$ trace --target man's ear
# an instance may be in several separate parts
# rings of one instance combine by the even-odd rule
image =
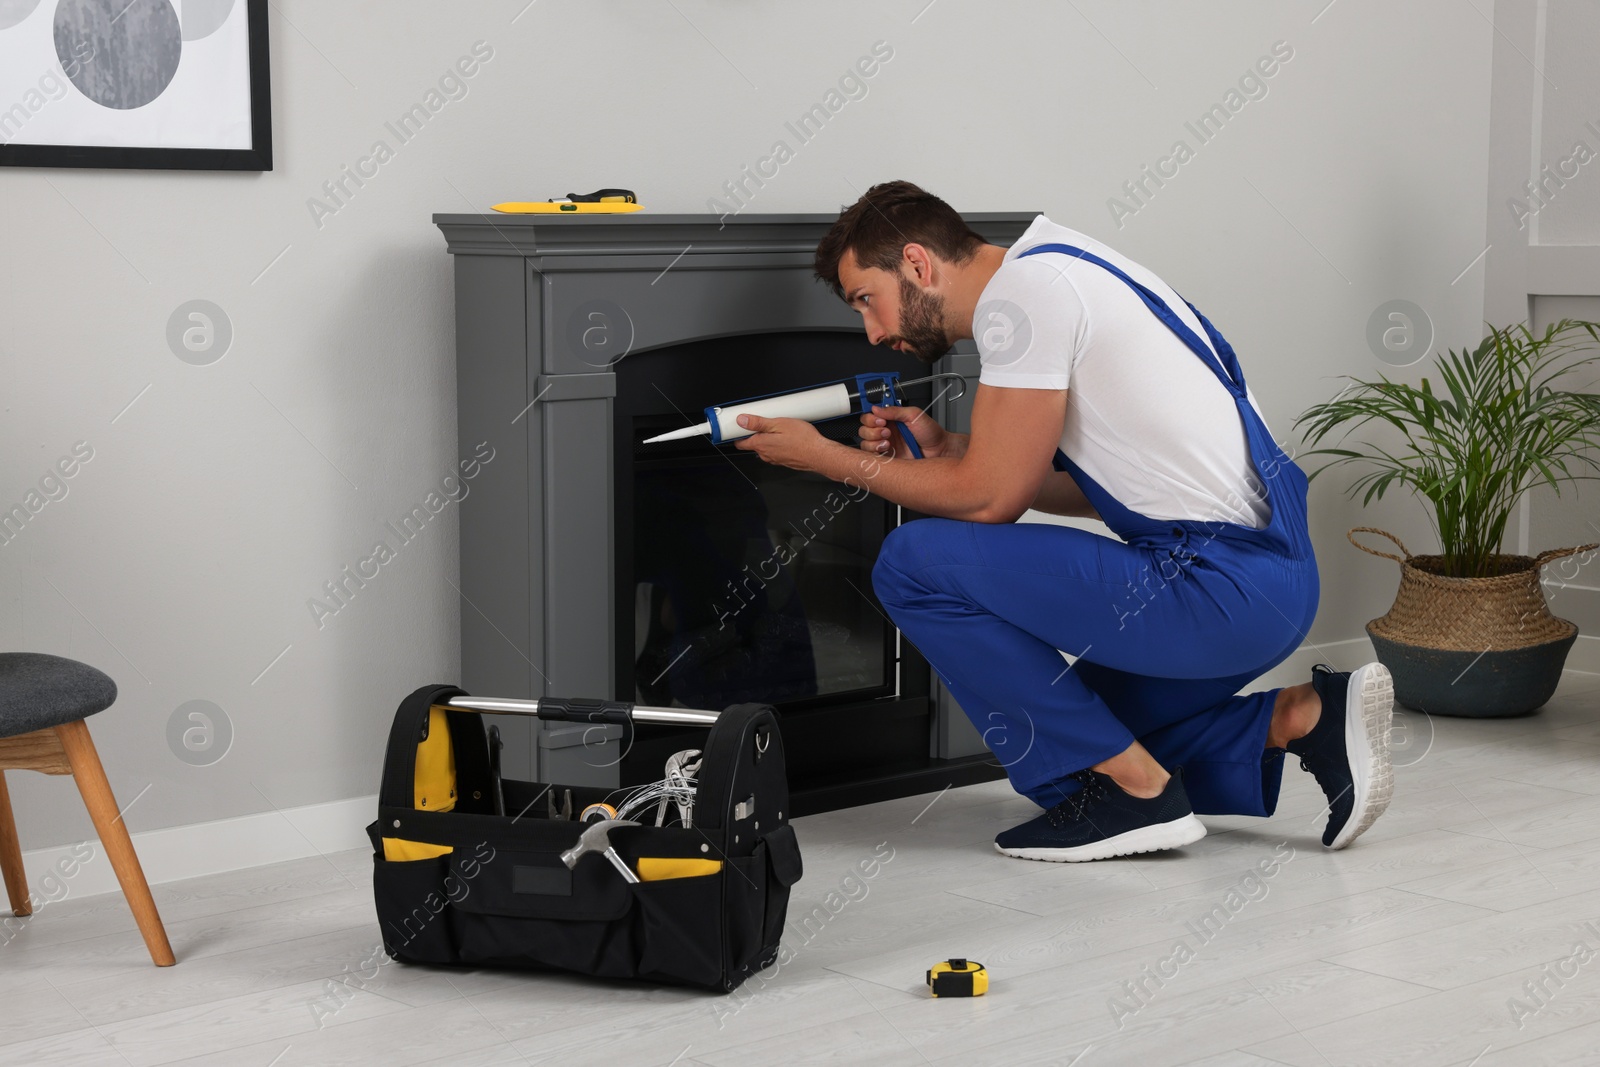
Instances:
[[[904,246],[902,254],[902,268],[913,282],[925,288],[932,284],[934,276],[934,262],[928,250],[920,244],[909,243]]]

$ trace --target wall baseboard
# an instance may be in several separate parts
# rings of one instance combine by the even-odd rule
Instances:
[[[376,815],[377,796],[365,796],[265,813],[136,833],[132,837],[148,880],[152,885],[336,852],[370,847],[364,829]],[[112,871],[96,844],[93,858],[83,863],[70,879],[61,879],[54,869],[57,861],[71,857],[75,846],[69,845],[24,852],[24,864],[32,891],[44,898],[44,877],[53,873],[72,898],[120,891]],[[1298,684],[1309,679],[1311,666],[1322,661],[1347,670],[1375,658],[1369,638],[1361,638],[1302,646],[1282,664],[1250,685],[1252,691]],[[1568,670],[1600,674],[1600,636],[1580,636],[1568,658]]]
[[[1569,653],[1565,669],[1572,671],[1600,674],[1600,636],[1580,635]]]
[[[152,885],[371,846],[364,829],[377,815],[377,796],[373,795],[131,834],[132,840],[148,882]],[[97,840],[92,840],[94,854],[65,879],[55,866],[61,859],[69,860],[60,870],[73,870],[74,849],[82,856],[81,843],[26,851],[22,856],[31,891],[39,900],[73,898],[121,890]]]

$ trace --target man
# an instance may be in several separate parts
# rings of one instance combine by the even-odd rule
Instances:
[[[878,457],[870,488],[892,502],[938,517],[903,524],[887,538],[874,571],[874,587],[893,620],[927,657],[1007,770],[1013,786],[1047,811],[995,838],[999,852],[1022,859],[1089,860],[1179,847],[1205,835],[1196,813],[1270,816],[1275,808],[1285,751],[1298,757],[1330,799],[1324,846],[1342,849],[1372,824],[1389,802],[1392,684],[1376,662],[1344,674],[1319,665],[1306,685],[1242,696],[1234,694],[1299,648],[1314,617],[1320,585],[1306,522],[1306,476],[1272,441],[1226,340],[1153,273],[1087,236],[1038,217],[1010,250],[983,242],[948,204],[905,181],[875,186],[842,214],[816,250],[815,273],[862,315],[868,338],[932,363],[960,339],[976,339],[982,365],[968,436],[947,432],[916,408],[877,408],[862,417],[861,448]],[[741,424],[758,432],[738,443],[767,461],[841,480],[861,478],[861,452],[826,440],[807,421],[741,416]],[[1061,525],[1015,522],[1028,509],[1102,519],[1120,540]],[[910,460],[893,421],[913,433],[926,458]]]

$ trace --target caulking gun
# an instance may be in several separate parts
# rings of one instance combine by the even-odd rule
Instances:
[[[952,379],[953,399],[958,399],[964,394],[965,382],[960,374],[948,372],[904,382],[900,381],[898,371],[865,374],[803,389],[772,394],[705,408],[706,422],[646,439],[645,444],[708,436],[716,445],[752,435],[754,431],[741,427],[736,420],[740,414],[751,414],[766,418],[795,418],[816,422],[870,412],[873,406],[899,406],[905,388],[942,379]],[[894,423],[913,457],[922,458],[921,449],[904,423]]]

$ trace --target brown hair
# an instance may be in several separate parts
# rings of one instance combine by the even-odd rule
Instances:
[[[814,273],[843,299],[844,293],[839,277],[839,264],[846,251],[852,251],[860,265],[882,269],[898,274],[905,244],[918,243],[940,258],[956,264],[968,262],[985,242],[948,203],[908,181],[893,181],[872,186],[855,204],[845,209],[821,241],[815,253]]]

